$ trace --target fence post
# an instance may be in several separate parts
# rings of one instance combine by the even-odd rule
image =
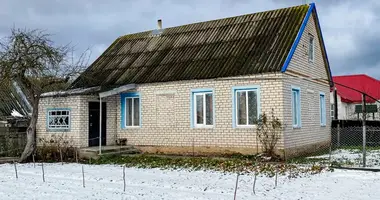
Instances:
[[[337,128],[337,147],[340,147],[340,124],[338,121]]]
[[[362,96],[362,116],[363,120],[362,118],[363,130],[363,167],[366,167],[366,98],[365,100],[366,96],[364,93]]]

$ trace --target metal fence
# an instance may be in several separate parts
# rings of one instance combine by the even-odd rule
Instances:
[[[376,126],[366,126],[364,133],[363,130],[363,126],[348,126],[342,127],[339,126],[331,128],[331,140],[330,144],[318,145],[309,148],[311,153],[306,152],[303,154],[299,154],[301,159],[305,159],[314,163],[322,163],[337,165],[343,167],[357,167],[380,168],[380,127]],[[364,136],[365,134],[365,140],[363,143]]]

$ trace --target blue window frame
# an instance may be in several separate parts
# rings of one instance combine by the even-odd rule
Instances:
[[[121,127],[124,128],[136,128],[141,127],[141,101],[140,94],[137,92],[133,92],[129,93],[122,93],[121,96]]]
[[[215,119],[214,98],[213,89],[193,89],[191,92],[191,127],[196,128],[212,128],[214,125]]]
[[[300,88],[296,87],[292,87],[292,96],[291,100],[292,106],[292,119],[293,127],[296,128],[300,128],[301,126],[301,105],[300,92]]]
[[[51,108],[47,109],[47,115],[46,119],[47,127],[48,131],[70,131],[71,125],[71,109],[67,108]]]
[[[326,109],[325,94],[321,92],[319,96],[319,103],[320,107],[319,105],[320,111],[320,122],[321,126],[326,126]]]
[[[260,111],[260,93],[259,86],[253,85],[255,86],[245,86],[233,87],[232,90],[233,107],[232,111],[233,119],[233,127],[250,127],[256,125],[258,122]]]

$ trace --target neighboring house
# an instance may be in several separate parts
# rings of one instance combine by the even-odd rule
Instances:
[[[376,100],[380,100],[380,81],[367,75],[363,74],[357,74],[359,75],[354,75],[334,76],[333,79],[335,83],[335,87],[337,91],[338,119],[343,120],[355,120],[362,119],[361,109],[363,100],[362,93],[357,91],[360,91],[374,98],[366,97],[367,119],[370,120],[380,120],[380,115],[378,111],[379,104]],[[330,95],[330,109],[331,115],[329,116],[334,116],[334,105],[335,107],[333,91]]]
[[[1,126],[8,125],[14,122],[19,124],[16,126],[25,126],[30,116],[31,110],[32,109],[29,102],[26,97],[21,88],[17,82],[0,82],[0,118]]]
[[[272,108],[275,115],[285,125],[277,149],[288,156],[315,150],[319,146],[328,146],[330,142],[330,114],[329,110],[331,74],[315,5],[311,4],[216,20],[162,29],[159,22],[159,29],[119,37],[112,44],[71,86],[69,90],[46,93],[40,101],[37,137],[42,138],[56,135],[69,137],[74,145],[79,147],[98,146],[101,128],[102,145],[114,145],[117,138],[128,138],[128,144],[134,145],[144,151],[171,153],[190,153],[194,147],[197,153],[229,153],[238,152],[248,154],[255,153],[261,149],[256,137],[257,122],[261,113],[271,114]],[[103,104],[100,111],[100,99]]]

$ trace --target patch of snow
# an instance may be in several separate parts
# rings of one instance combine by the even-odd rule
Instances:
[[[10,164],[2,164],[0,168],[0,195],[2,200],[15,199],[84,199],[89,200],[93,199],[146,200],[166,199],[205,200],[233,199],[236,178],[236,174],[207,171],[166,170],[150,169],[126,168],[126,191],[123,193],[123,184],[122,167],[115,165],[84,165],[85,175],[85,189],[82,185],[81,164],[44,164],[46,182],[42,182],[41,165],[37,163],[35,168],[30,164],[18,164],[18,179],[15,178],[14,166]],[[311,175],[300,178],[289,179],[285,176],[279,176],[277,188],[274,188],[274,178],[258,176],[256,184],[256,194],[252,193],[253,175],[240,175],[237,193],[237,199],[264,199],[273,200],[283,199],[290,200],[295,199],[326,200],[333,199],[348,200],[355,199],[368,200],[377,199],[380,195],[380,173],[356,171],[335,170],[335,172],[327,172],[315,175]]]
[[[100,90],[100,87],[98,86],[94,86],[96,87],[84,88],[80,88],[74,89],[63,91],[57,91],[49,92],[41,94],[41,97],[47,97],[58,96],[75,95],[81,94],[89,92],[95,92]]]
[[[339,149],[332,152],[331,157],[331,162],[335,161],[337,162],[345,165],[358,167],[363,165],[363,155],[361,150],[357,149]],[[380,150],[367,150],[366,153],[366,165],[367,167],[376,168],[380,168]],[[323,158],[327,159],[330,157],[330,156],[329,154],[324,155],[311,157],[314,158]]]
[[[11,116],[16,117],[24,117],[24,116],[14,109],[13,109],[11,113]]]

